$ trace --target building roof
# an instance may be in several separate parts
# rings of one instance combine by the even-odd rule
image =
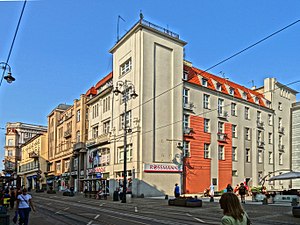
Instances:
[[[259,106],[266,107],[267,109],[266,102],[269,101],[265,99],[263,94],[260,93],[254,90],[252,90],[243,86],[230,81],[228,79],[222,78],[194,67],[185,64],[184,66],[184,70],[188,72],[188,82],[191,83],[195,84],[199,86],[204,86],[203,84],[203,80],[207,80],[207,84],[205,87],[212,90],[221,92],[224,94],[232,96],[236,98],[242,99],[251,103],[261,105]],[[233,93],[234,94],[229,93],[230,89],[232,89]],[[220,89],[218,90],[217,88],[217,84],[219,85]]]
[[[96,95],[97,94],[97,90],[111,79],[112,79],[113,75],[113,72],[111,72],[102,79],[94,86],[93,86],[86,92],[86,96],[92,95]]]

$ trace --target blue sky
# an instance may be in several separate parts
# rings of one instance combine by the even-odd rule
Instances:
[[[247,1],[188,0],[184,1],[174,0],[121,0],[42,0],[40,1],[28,1],[19,31],[9,63],[16,81],[9,85],[4,81],[0,87],[0,128],[4,128],[7,122],[20,122],[43,125],[47,125],[47,115],[60,103],[70,104],[104,76],[110,72],[112,67],[112,57],[108,51],[115,44],[117,36],[117,19],[119,14],[126,22],[120,21],[120,35],[124,34],[139,18],[140,9],[145,19],[179,34],[181,39],[187,42],[186,49],[186,59],[192,62],[195,67],[206,69],[237,52],[287,25],[300,19],[300,1],[296,0],[259,0]],[[217,75],[221,71],[232,81],[251,88],[251,79],[257,86],[261,86],[264,78],[269,77],[276,77],[280,83],[286,84],[300,79],[300,55],[300,22],[295,25],[251,49],[227,62],[209,71]],[[0,62],[6,60],[23,3],[19,1],[0,1]],[[5,131],[0,129],[0,159],[4,156]],[[290,87],[300,92],[300,82]]]

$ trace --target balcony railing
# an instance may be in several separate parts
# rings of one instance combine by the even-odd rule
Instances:
[[[192,133],[193,129],[194,128],[186,127],[183,129],[184,134],[189,135]]]
[[[284,145],[280,144],[279,143],[278,148],[280,151],[284,151],[285,147]]]
[[[184,109],[191,110],[193,110],[194,106],[194,103],[190,102],[186,103],[183,104]]]
[[[283,128],[285,127],[279,126],[278,128],[278,132],[282,134],[284,134],[285,129]]]
[[[260,128],[264,128],[264,122],[258,120],[257,123],[257,127]]]
[[[218,111],[218,117],[222,119],[227,119],[229,115],[227,111]]]
[[[101,144],[110,142],[110,134],[108,133],[104,134],[103,134],[95,138],[91,139],[87,141],[86,146],[88,147]]]
[[[226,141],[227,137],[227,134],[225,133],[217,133],[218,139],[218,141]]]
[[[263,141],[258,140],[257,142],[257,146],[261,148],[263,148],[265,144],[265,142]]]
[[[70,128],[69,130],[65,131],[64,134],[64,138],[66,138],[71,137],[72,131]]]

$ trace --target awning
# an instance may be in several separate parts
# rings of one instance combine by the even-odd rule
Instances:
[[[271,177],[272,178],[268,179],[268,181],[281,180],[299,179],[300,177],[300,172],[292,171],[287,173],[286,173]]]

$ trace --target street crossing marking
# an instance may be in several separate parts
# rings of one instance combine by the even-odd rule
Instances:
[[[100,215],[99,214],[95,216],[94,219],[97,219]]]
[[[91,225],[93,221],[94,220],[92,220],[88,222],[87,225]]]
[[[62,209],[65,211],[69,209],[69,207],[64,208],[66,209]]]

